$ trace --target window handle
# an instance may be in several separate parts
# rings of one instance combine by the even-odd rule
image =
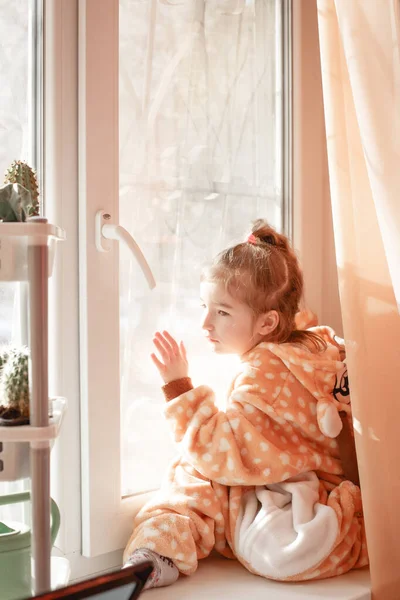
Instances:
[[[99,252],[108,252],[111,248],[111,243],[107,240],[114,240],[125,243],[136,259],[146,279],[150,289],[155,289],[156,283],[150,267],[140,248],[134,239],[126,229],[120,225],[113,224],[106,222],[111,218],[110,215],[101,210],[97,212],[96,217],[95,236],[96,234],[96,247]]]

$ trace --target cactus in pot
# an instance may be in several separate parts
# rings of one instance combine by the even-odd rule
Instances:
[[[28,372],[29,350],[25,347],[18,348],[3,348],[0,354],[0,423],[4,425],[14,425],[25,424],[29,422],[29,381]]]
[[[27,216],[30,217],[39,215],[40,207],[38,186],[35,171],[26,163],[19,160],[15,160],[6,171],[4,183],[7,184],[19,184],[30,193],[31,200],[27,209]]]

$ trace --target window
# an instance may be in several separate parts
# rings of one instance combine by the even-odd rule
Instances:
[[[40,181],[41,135],[41,45],[42,5],[41,0],[16,0],[12,2],[3,2],[0,6],[0,79],[1,83],[0,106],[0,172],[2,176],[13,160],[23,160],[36,169]],[[25,314],[19,311],[26,297],[25,284],[14,282],[0,283],[0,344],[17,343],[27,343],[27,331],[20,319]],[[18,481],[14,483],[0,483],[0,494],[6,493],[19,489],[23,486],[23,482]],[[13,507],[14,518],[18,518],[21,507]]]
[[[13,160],[21,159],[26,161],[35,168],[39,168],[40,146],[40,121],[37,117],[40,113],[40,92],[41,88],[40,71],[41,41],[40,37],[41,11],[41,2],[37,0],[18,0],[12,3],[3,3],[0,7],[0,77],[2,88],[0,99],[0,172],[2,176]],[[0,283],[0,343],[7,343],[17,338],[19,329],[17,316],[14,311],[18,310],[17,301],[19,294],[19,283]]]
[[[283,155],[282,130],[282,57],[276,34],[282,27],[281,3],[262,0],[236,3],[193,1],[176,4],[164,2],[148,3],[119,0],[119,220],[140,242],[155,274],[158,286],[150,294],[127,248],[120,247],[120,322],[122,477],[122,496],[158,488],[164,472],[175,451],[161,411],[160,380],[149,358],[154,330],[167,327],[187,343],[193,380],[210,382],[223,393],[228,384],[220,374],[232,372],[225,366],[229,358],[217,359],[209,354],[198,326],[200,316],[199,283],[201,265],[225,246],[244,235],[244,227],[259,216],[267,216],[275,226],[282,229],[283,203],[282,177]],[[138,455],[147,458],[138,462]]]
[[[158,377],[148,358],[153,330],[169,326],[176,335],[184,337],[191,355],[195,383],[205,370],[217,386],[222,367],[208,358],[197,330],[199,269],[205,260],[244,233],[243,228],[257,216],[265,216],[280,229],[288,229],[287,75],[288,3],[283,0],[203,1],[109,1],[99,13],[96,0],[80,2],[80,327],[82,426],[82,499],[83,553],[91,557],[122,548],[130,531],[132,495],[156,488],[173,451],[161,413],[162,407]],[[123,225],[140,245],[154,272],[158,287],[151,293],[138,266],[126,249],[113,241],[110,252],[99,252],[96,247],[96,214],[100,209],[109,215],[107,223]]]

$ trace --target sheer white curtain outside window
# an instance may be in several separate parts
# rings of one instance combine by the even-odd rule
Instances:
[[[283,157],[282,0],[213,1],[199,0],[133,2],[129,0],[120,1],[120,221],[138,240],[155,273],[157,288],[149,295],[127,251],[120,249],[121,378],[122,450],[122,493],[127,494],[158,487],[163,472],[175,450],[163,419],[159,377],[149,358],[154,330],[167,327],[188,345],[192,375],[195,383],[211,383],[221,392],[226,388],[231,370],[226,360],[211,357],[200,330],[199,278],[202,264],[224,247],[241,239],[255,218],[263,217],[282,230],[283,202]]]
[[[0,2],[0,79],[1,83],[0,112],[0,187],[6,169],[14,159],[22,159],[29,160],[31,147],[31,131],[29,125],[29,112],[28,99],[30,92],[28,84],[30,24],[29,12],[30,0],[18,0],[12,3]],[[8,343],[16,336],[14,312],[14,305],[18,283],[0,283],[0,343]]]
[[[370,559],[373,597],[379,600],[397,600],[400,588],[400,520],[399,515],[400,489],[398,427],[400,376],[400,319],[399,315],[400,287],[400,52],[400,15],[398,0],[317,0],[330,184],[340,293],[355,421],[357,452],[359,461]]]
[[[3,178],[4,172],[13,160],[20,159],[28,161],[33,167],[33,149],[36,143],[35,126],[33,119],[35,103],[32,93],[35,75],[32,69],[35,58],[32,52],[33,44],[35,0],[16,0],[12,2],[0,1],[0,80],[1,84],[0,103],[0,177]],[[20,284],[14,282],[0,283],[0,344],[19,343],[21,338],[20,319]],[[1,508],[0,518],[11,518],[22,521],[23,504]],[[11,493],[24,489],[24,480],[14,482],[0,482],[0,495]],[[4,180],[0,179],[0,187]]]

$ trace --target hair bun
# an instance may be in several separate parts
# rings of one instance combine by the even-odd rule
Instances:
[[[271,235],[267,235],[265,236],[261,236],[259,239],[265,243],[275,246],[276,246],[276,242],[273,236]]]
[[[263,219],[257,219],[254,223],[253,221],[252,233],[257,239],[266,244],[286,250],[290,247],[286,236],[279,234],[268,222]]]

